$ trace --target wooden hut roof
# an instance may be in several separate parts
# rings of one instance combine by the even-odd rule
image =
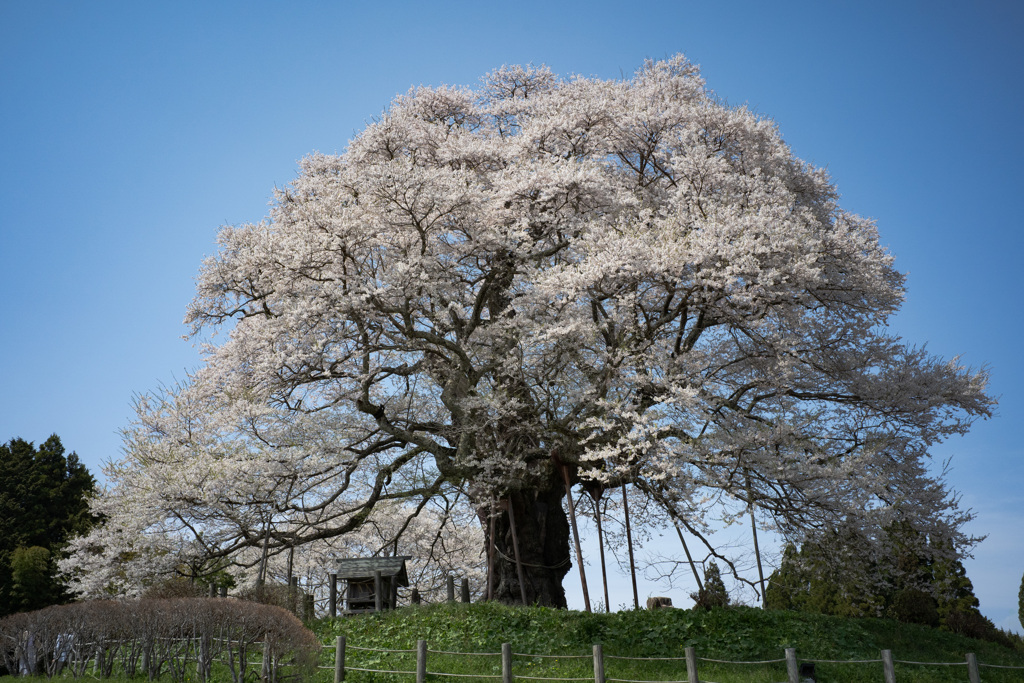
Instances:
[[[352,580],[372,580],[375,571],[380,571],[382,577],[395,577],[398,585],[405,587],[409,585],[405,562],[412,556],[393,556],[389,557],[349,558],[337,560],[337,575],[339,579]]]

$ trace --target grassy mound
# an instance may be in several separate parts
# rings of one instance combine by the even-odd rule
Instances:
[[[428,671],[488,675],[500,674],[500,657],[462,657],[433,653],[439,651],[499,653],[503,642],[510,643],[515,654],[514,674],[541,677],[592,677],[592,645],[601,642],[606,659],[606,677],[642,680],[685,680],[685,662],[620,660],[615,657],[645,658],[683,657],[685,648],[692,645],[701,658],[740,661],[783,659],[785,647],[796,647],[798,660],[879,660],[881,649],[891,649],[896,660],[963,663],[967,652],[973,652],[982,664],[1024,666],[1024,652],[922,626],[879,619],[847,619],[830,616],[739,607],[699,611],[675,609],[594,614],[538,608],[520,608],[488,603],[471,605],[456,604],[413,607],[390,612],[317,622],[316,631],[325,644],[343,633],[349,646],[348,667],[414,671],[413,654],[356,650],[352,646],[393,650],[413,650],[418,639],[426,640],[430,649]],[[784,664],[745,665],[700,661],[700,678],[717,681],[781,681],[786,679]],[[881,664],[816,664],[818,681],[882,681]],[[968,677],[964,666],[925,666],[897,663],[897,681],[962,681]],[[982,667],[983,681],[1024,681],[1024,672]],[[394,675],[350,672],[350,683],[409,680]],[[579,659],[551,659],[537,655],[576,655]]]

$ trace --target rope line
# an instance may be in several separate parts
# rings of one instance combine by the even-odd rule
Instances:
[[[567,557],[565,560],[556,565],[552,566],[528,563],[526,562],[520,562],[521,566],[552,570],[559,569],[570,564],[571,564],[571,557]],[[515,559],[508,556],[495,546],[495,552],[507,561],[514,563]]]
[[[428,653],[452,655],[481,656],[501,656],[500,652],[495,653],[483,652],[460,652],[439,650],[427,649]]]
[[[985,664],[980,662],[977,664],[981,667],[986,667],[1004,669],[1010,669],[1019,670],[1024,669],[1024,667],[1020,666],[1001,665],[989,664]]]
[[[819,663],[853,664],[870,663],[881,663],[882,659],[858,660],[840,660],[818,659],[807,659],[800,658],[801,662]]]
[[[927,666],[965,666],[967,665],[966,661],[962,662],[922,662],[902,660],[893,660],[894,663]]]
[[[581,678],[556,678],[542,677],[528,676],[516,674],[514,677],[517,679],[522,679],[544,681],[593,681],[594,677],[593,676]],[[613,679],[605,679],[609,681]],[[645,683],[651,683],[650,681]]]
[[[536,654],[518,653],[512,652],[513,656],[534,658],[557,659],[588,659],[592,657],[592,655],[550,655]]]
[[[745,661],[723,660],[699,657],[696,658],[700,661],[728,664],[737,664],[752,665],[769,664],[786,662],[786,658],[767,660]]]
[[[416,651],[412,649],[393,649],[375,648],[371,648],[348,645],[347,649],[376,652],[395,653],[415,653]]]
[[[427,671],[427,675],[471,678],[482,678],[499,679],[504,678],[500,675],[470,674],[465,674],[451,673]]]
[[[352,667],[346,666],[346,671],[355,671],[376,673],[397,674],[416,675],[415,671],[378,670],[372,669]]]
[[[605,659],[627,660],[640,661],[684,661],[686,657],[647,657],[645,658],[639,657],[617,656],[611,655],[604,655]]]

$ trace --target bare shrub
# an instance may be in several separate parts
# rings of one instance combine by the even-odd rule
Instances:
[[[234,683],[245,683],[249,657],[262,649],[265,664],[261,675],[272,683],[280,678],[282,665],[291,667],[293,676],[304,677],[313,670],[320,647],[316,638],[294,615],[279,607],[231,599],[181,598],[132,601],[95,601],[48,608],[34,612],[13,615],[0,620],[0,663],[11,673],[26,671],[43,673],[51,677],[66,667],[76,679],[84,676],[91,661],[99,678],[109,678],[116,670],[126,677],[144,673],[152,680],[166,674],[176,683],[195,680],[205,683],[211,678],[213,662],[219,659],[228,665]]]
[[[184,577],[173,577],[154,584],[146,589],[141,596],[143,600],[148,599],[163,599],[202,597],[206,594],[203,587]]]
[[[279,607],[293,613],[296,602],[302,599],[303,592],[299,588],[293,594],[287,584],[273,583],[266,583],[249,587],[237,592],[236,596],[241,600]]]

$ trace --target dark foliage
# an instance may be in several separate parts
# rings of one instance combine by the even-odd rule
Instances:
[[[980,613],[978,600],[961,561],[950,557],[942,543],[925,538],[905,524],[897,523],[884,530],[888,551],[885,556],[872,560],[859,549],[867,545],[855,534],[837,534],[821,543],[806,543],[798,552],[792,545],[786,548],[780,568],[771,575],[766,592],[766,607],[843,616],[887,616],[902,622],[941,627],[959,634],[1013,647],[1013,639],[1002,632]],[[870,584],[858,583],[856,577],[873,578]]]
[[[1022,627],[1024,627],[1024,576],[1022,576],[1021,586],[1019,591],[1018,600],[1018,615],[1019,621]]]
[[[900,622],[920,624],[935,627],[939,625],[940,619],[935,599],[926,592],[916,589],[905,589],[896,593],[891,608],[892,616]]]
[[[73,452],[67,456],[58,436],[53,435],[37,448],[31,443],[18,438],[0,446],[0,545],[0,615],[66,602],[70,597],[56,577],[56,562],[66,542],[72,535],[85,532],[96,520],[88,512],[88,498],[95,490],[95,480]]]

